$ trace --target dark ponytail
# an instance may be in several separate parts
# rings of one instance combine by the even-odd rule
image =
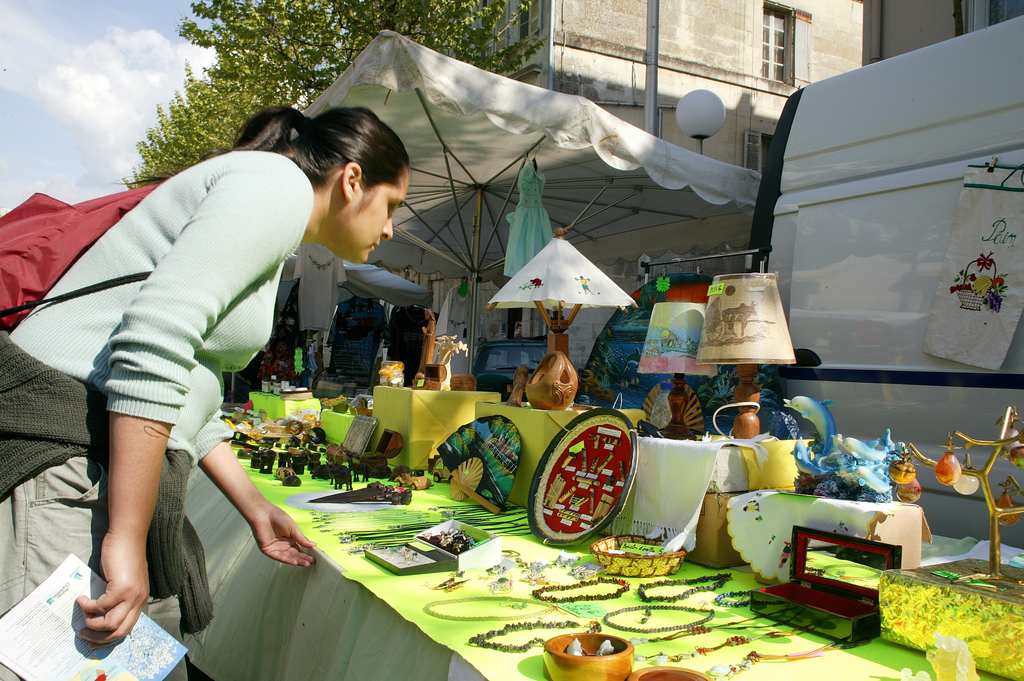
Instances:
[[[276,107],[259,112],[247,121],[234,147],[235,150],[258,150],[280,153],[292,159],[315,186],[322,186],[332,169],[350,162],[357,162],[362,169],[364,185],[369,188],[382,183],[397,184],[410,165],[409,156],[399,136],[371,111],[364,108],[331,108],[313,118],[308,118],[297,110],[289,107]]]

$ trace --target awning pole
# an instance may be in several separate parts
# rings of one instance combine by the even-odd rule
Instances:
[[[478,317],[478,302],[480,267],[480,252],[483,187],[479,187],[476,191],[476,200],[472,230],[472,248],[471,261],[473,266],[470,272],[470,303],[468,351],[468,361],[471,373],[477,347],[477,341],[479,324]]]

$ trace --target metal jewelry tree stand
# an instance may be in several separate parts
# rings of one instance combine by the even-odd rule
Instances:
[[[952,435],[963,441],[966,450],[976,447],[989,447],[993,450],[982,468],[976,469],[969,467],[963,468],[961,475],[978,478],[989,514],[990,536],[989,570],[987,579],[1001,579],[1001,521],[1024,514],[1024,505],[1000,506],[993,492],[989,477],[999,457],[1009,458],[1011,449],[1024,443],[1024,434],[1007,437],[1017,417],[1017,408],[1007,407],[1002,423],[1001,439],[992,441],[978,440],[958,431]],[[923,454],[913,443],[907,443],[907,449],[917,461],[934,470],[939,463]],[[1021,488],[1013,477],[1009,476],[1003,488],[1014,487],[1018,492]],[[1009,498],[1007,494],[1002,499]]]

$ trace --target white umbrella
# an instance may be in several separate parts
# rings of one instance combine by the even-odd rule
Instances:
[[[490,73],[438,53],[393,32],[382,32],[306,111],[311,116],[333,106],[363,106],[371,109],[398,133],[408,149],[412,163],[411,189],[404,208],[395,213],[396,239],[381,245],[372,258],[389,266],[413,265],[421,271],[441,271],[451,276],[469,276],[471,305],[475,310],[479,278],[500,271],[509,233],[505,214],[513,198],[518,170],[533,157],[547,177],[544,202],[554,226],[573,227],[568,237],[587,252],[603,239],[629,232],[633,238],[615,245],[617,256],[628,257],[626,250],[641,246],[651,255],[670,250],[685,251],[691,241],[725,228],[736,230],[735,220],[750,222],[745,214],[755,203],[759,173],[693,153],[657,138],[621,120],[582,97],[550,91]],[[475,346],[476,329],[471,325],[469,343]]]

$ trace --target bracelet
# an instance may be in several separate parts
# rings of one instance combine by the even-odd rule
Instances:
[[[749,591],[732,591],[722,593],[717,595],[714,600],[715,605],[723,607],[745,607],[750,605],[751,600]]]
[[[714,618],[715,612],[686,606],[670,605],[647,605],[629,607],[614,611],[605,615],[603,619],[604,624],[617,630],[636,633],[651,634],[680,631],[689,631],[700,628],[704,630],[704,625]],[[611,619],[626,613],[644,611],[648,617],[653,610],[698,613],[704,613],[703,617],[690,623],[670,625],[659,627],[647,628],[614,624]]]
[[[732,577],[728,572],[684,580],[666,579],[655,582],[646,583],[639,586],[637,590],[638,597],[644,602],[676,602],[684,600],[696,593],[714,591],[725,585]],[[697,586],[674,596],[657,596],[649,595],[649,590],[670,586],[691,585],[695,584],[704,586]]]
[[[508,624],[501,628],[476,635],[470,638],[468,642],[470,645],[508,653],[523,653],[538,645],[543,645],[545,639],[538,637],[533,638],[523,644],[505,644],[493,642],[490,639],[510,633],[538,629],[564,629],[575,628],[579,626],[576,621],[551,622],[537,621]]]
[[[505,596],[480,596],[459,599],[435,601],[426,604],[423,608],[424,613],[436,618],[449,621],[507,621],[542,616],[553,608],[547,607],[539,610],[507,616],[495,615],[466,616],[450,615],[437,612],[437,607],[451,604],[472,603],[487,605],[492,608],[503,607],[524,610],[534,603],[528,599]]]
[[[599,577],[592,580],[580,582],[575,584],[543,586],[532,591],[533,597],[543,602],[552,603],[563,603],[583,601],[594,601],[615,599],[629,591],[629,586],[624,580],[603,577]],[[610,584],[618,587],[614,592],[603,594],[589,594],[578,596],[552,597],[546,595],[550,593],[575,590],[597,584]]]

